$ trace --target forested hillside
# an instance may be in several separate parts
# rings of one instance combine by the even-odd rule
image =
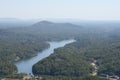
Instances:
[[[62,40],[67,39],[75,38],[75,36],[81,34],[79,33],[84,32],[84,28],[82,28],[82,26],[69,23],[55,23],[47,21],[42,21],[38,22],[30,26],[26,27],[13,28],[9,29],[9,31],[14,32],[17,34],[22,34],[20,33],[27,34],[38,37],[39,39],[49,41],[54,40],[54,41],[58,40]]]
[[[58,40],[62,40],[70,38],[71,33],[69,36],[70,31],[67,32],[67,35],[64,29],[69,31],[69,27],[71,31],[72,29],[72,28],[76,27],[75,25],[67,23],[57,23],[57,24],[45,21],[42,21],[30,26],[24,27],[16,27],[10,28],[9,27],[9,25],[5,24],[8,26],[8,28],[4,28],[0,29],[0,62],[1,60],[0,66],[1,74],[3,74],[4,75],[0,75],[1,76],[5,76],[14,73],[14,72],[17,73],[17,68],[11,69],[10,66],[15,67],[16,67],[13,62],[18,61],[25,59],[30,58],[37,55],[37,52],[39,52],[49,47],[49,44],[45,41]],[[4,69],[4,64],[6,64],[6,69]],[[0,27],[5,27],[1,25]],[[7,74],[4,74],[5,72]],[[16,26],[18,26],[17,24]],[[66,35],[64,35],[65,33]],[[10,64],[7,64],[8,63]]]
[[[40,40],[36,37],[34,37],[27,35],[20,33],[22,34],[15,34],[14,32],[10,32],[4,29],[1,29],[0,32],[0,74],[1,74],[0,76],[2,76],[10,74],[14,72],[17,73],[17,69],[13,62],[25,59],[30,58],[38,54],[36,53],[39,52],[49,47],[49,44],[45,42]]]
[[[101,76],[103,74],[107,76],[108,75],[110,76],[115,75],[120,76],[120,59],[119,61],[120,55],[120,50],[119,48],[120,44],[120,40],[119,36],[114,37],[110,35],[115,35],[115,33],[107,34],[102,35],[103,33],[101,34],[87,34],[87,36],[81,36],[76,38],[77,41],[71,44],[66,45],[65,47],[61,48],[55,50],[54,54],[50,55],[48,58],[44,59],[33,66],[33,73],[36,75],[42,75],[56,76],[56,78],[54,77],[52,78],[54,79],[58,79],[58,77],[57,76],[66,76],[68,79],[73,76],[74,77],[80,77],[87,76],[85,77],[92,75],[92,73],[94,70],[94,69],[91,65],[92,62],[96,61],[96,64],[98,68],[96,77],[97,76]],[[50,79],[45,79],[48,80]],[[71,79],[74,80],[76,79]],[[100,79],[95,79],[98,80]],[[64,77],[60,77],[62,78]],[[67,80],[66,78],[65,80]]]
[[[99,77],[101,74],[110,75],[115,75],[120,76],[120,67],[119,69],[120,61],[119,62],[120,54],[120,36],[119,27],[114,28],[114,26],[110,27],[111,28],[105,27],[103,26],[105,25],[100,25],[103,27],[96,28],[95,26],[91,26],[87,25],[87,26],[76,25],[69,23],[55,23],[46,21],[42,21],[32,25],[31,26],[23,27],[0,29],[0,77],[7,76],[17,73],[17,69],[15,65],[14,66],[14,62],[29,58],[30,58],[37,55],[37,52],[39,52],[49,47],[49,45],[46,41],[55,41],[69,39],[74,39],[77,41],[76,42],[66,45],[65,47],[56,49],[54,54],[51,55],[45,59],[37,63],[33,66],[33,73],[36,75],[43,75],[45,80],[57,80],[55,79],[62,80],[70,80],[68,79],[75,80],[103,80],[103,78]],[[98,68],[96,77],[91,77],[92,74],[95,69],[94,68],[94,67],[90,64],[95,61]]]

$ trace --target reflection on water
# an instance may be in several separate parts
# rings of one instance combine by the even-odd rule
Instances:
[[[56,42],[48,42],[50,45],[51,46],[47,49],[39,53],[38,54],[38,55],[30,59],[21,61],[16,63],[17,69],[18,67],[18,72],[21,73],[32,73],[32,66],[39,61],[47,57],[54,52],[54,49],[65,46],[65,45],[73,42],[76,40],[71,39],[73,40],[67,40]]]

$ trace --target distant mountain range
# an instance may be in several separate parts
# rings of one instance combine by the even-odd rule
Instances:
[[[29,26],[35,23],[34,21],[29,20],[25,20],[13,18],[0,18],[0,28],[7,28],[18,27],[25,26]]]
[[[83,31],[83,27],[81,26],[69,23],[56,23],[48,21],[40,21],[36,23],[26,27],[24,26],[20,27],[8,28],[7,31],[16,33],[17,34],[22,34],[20,33],[32,36],[36,36],[45,40],[49,40],[53,39],[51,40],[58,39],[63,39],[68,38],[66,39],[71,38],[72,38],[76,35],[79,35],[81,31],[82,33]]]

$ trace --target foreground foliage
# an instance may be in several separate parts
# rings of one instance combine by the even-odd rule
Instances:
[[[59,76],[46,76],[41,80],[108,80],[104,78],[100,78],[96,76],[94,77],[90,76],[82,77],[71,77]]]
[[[47,41],[51,41],[69,39],[71,38],[76,40],[77,41],[73,43],[65,46],[66,47],[60,48],[55,50],[55,53],[51,55],[47,58],[37,63],[33,66],[33,73],[36,75],[46,75],[48,76],[42,79],[51,80],[76,80],[80,79],[85,80],[101,80],[101,78],[95,77],[88,77],[94,70],[94,68],[90,65],[94,60],[98,61],[96,63],[98,70],[97,72],[99,77],[101,74],[112,75],[116,75],[120,76],[120,35],[119,28],[116,28],[112,29],[112,28],[105,30],[104,25],[102,25],[103,28],[87,27],[85,26],[84,28],[80,26],[67,23],[53,23],[45,21],[41,22],[39,22],[29,27],[25,27],[6,29],[0,29],[0,73],[1,73],[0,77],[7,76],[8,76],[17,72],[16,66],[14,64],[15,61],[17,61],[29,58],[35,56],[37,52],[41,51],[49,47],[49,44],[45,42]],[[110,25],[112,24],[108,25],[106,26],[112,26]],[[113,23],[113,27],[115,26]]]
[[[54,54],[50,55],[48,58],[44,59],[33,66],[33,73],[36,75],[49,75],[54,76],[58,75],[71,77],[72,76],[80,77],[90,75],[94,70],[92,66],[90,64],[95,60],[97,61],[96,64],[98,67],[98,72],[97,70],[98,76],[102,75],[100,74],[111,75],[109,76],[114,75],[120,76],[120,56],[120,47],[119,49],[120,44],[120,40],[118,39],[116,39],[110,36],[106,37],[94,35],[94,36],[89,35],[91,36],[76,38],[77,41],[71,44],[64,46],[66,47],[60,48],[55,50]]]
[[[8,61],[0,61],[0,77],[4,77],[4,76],[12,74],[16,74],[17,72],[17,67],[12,63]]]

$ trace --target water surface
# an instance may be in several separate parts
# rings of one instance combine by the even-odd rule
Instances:
[[[48,42],[50,45],[51,46],[47,49],[43,51],[38,53],[38,55],[34,57],[27,60],[23,60],[16,63],[16,65],[18,69],[18,73],[31,73],[32,75],[32,66],[39,61],[47,57],[51,54],[54,53],[54,49],[61,47],[63,47],[67,44],[74,42],[76,40],[70,39],[72,40],[67,40],[56,42]]]

